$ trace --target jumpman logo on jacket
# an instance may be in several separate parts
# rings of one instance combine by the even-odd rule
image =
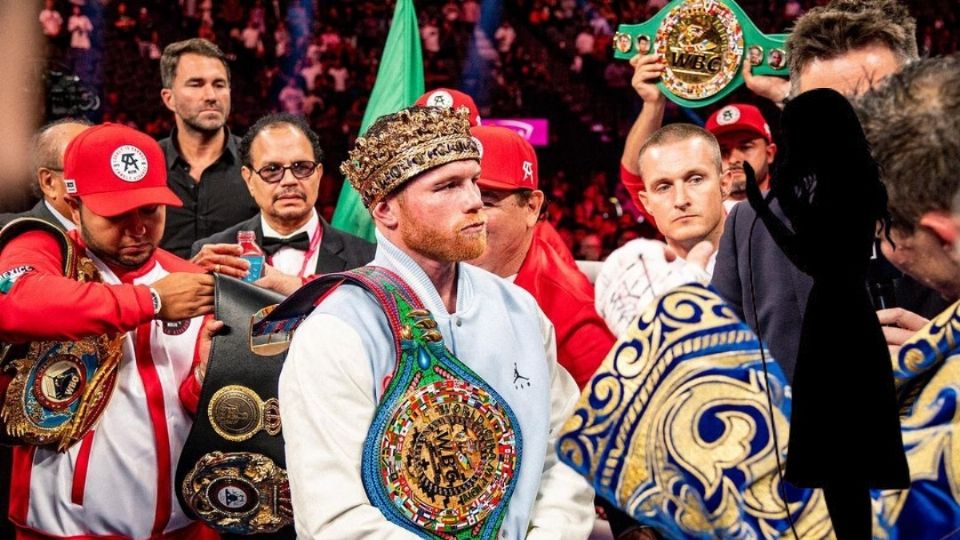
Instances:
[[[529,387],[531,383],[529,378],[524,376],[519,373],[518,368],[516,362],[514,362],[514,380],[513,382],[516,389],[521,389],[525,387]]]

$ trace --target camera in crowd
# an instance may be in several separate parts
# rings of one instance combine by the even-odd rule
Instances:
[[[88,112],[98,110],[100,106],[100,99],[96,92],[84,85],[78,76],[63,72],[50,70],[45,73],[45,82],[47,89],[46,111],[50,118],[58,118],[81,115]]]

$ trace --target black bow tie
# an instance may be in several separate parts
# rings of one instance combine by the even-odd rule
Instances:
[[[300,250],[305,252],[309,247],[309,235],[305,232],[301,232],[287,238],[263,237],[262,247],[263,251],[268,255],[272,256],[279,250],[284,247],[288,247]]]

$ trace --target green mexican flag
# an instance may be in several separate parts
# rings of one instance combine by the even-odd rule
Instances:
[[[364,134],[371,124],[379,117],[412,105],[424,92],[424,75],[418,23],[412,0],[398,0],[373,89],[360,128],[360,135]],[[358,193],[345,180],[333,217],[332,226],[375,242],[374,224]]]

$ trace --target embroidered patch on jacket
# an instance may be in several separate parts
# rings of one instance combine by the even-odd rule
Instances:
[[[162,329],[164,334],[173,336],[180,335],[186,332],[190,325],[192,318],[179,321],[166,321],[162,322]]]
[[[28,265],[21,265],[0,274],[0,293],[7,293],[18,279],[27,273],[33,271],[33,267]]]

